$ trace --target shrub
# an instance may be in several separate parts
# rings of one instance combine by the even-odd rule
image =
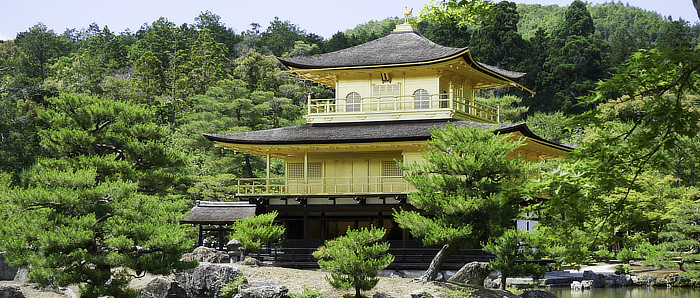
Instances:
[[[331,272],[331,277],[325,278],[333,287],[347,289],[351,287],[355,288],[355,297],[361,298],[360,290],[371,290],[378,282],[377,274],[379,270],[383,269],[393,262],[394,258],[391,254],[386,253],[389,248],[389,242],[378,243],[386,233],[386,229],[373,227],[369,229],[353,230],[349,228],[344,236],[328,241],[314,252],[313,256],[319,259],[318,263],[321,269]]]
[[[631,268],[629,264],[622,264],[615,267],[615,274],[617,275],[628,274],[632,273],[633,270]]]
[[[641,255],[637,252],[634,251],[627,248],[623,248],[623,249],[619,251],[616,257],[617,259],[618,260],[624,263],[628,263],[632,260],[641,258]]]
[[[321,288],[319,287],[311,289],[310,289],[305,286],[304,285],[302,292],[298,293],[291,293],[288,295],[292,298],[324,298],[324,296],[321,292]]]
[[[247,283],[247,280],[243,273],[238,274],[233,280],[230,280],[220,288],[217,298],[233,298],[238,292],[238,288],[239,286]],[[312,297],[307,297],[310,298]]]

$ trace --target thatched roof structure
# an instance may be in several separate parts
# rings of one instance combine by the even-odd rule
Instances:
[[[219,202],[197,201],[196,205],[187,215],[180,223],[187,224],[201,224],[222,225],[231,224],[238,220],[255,215],[256,205],[245,202]]]

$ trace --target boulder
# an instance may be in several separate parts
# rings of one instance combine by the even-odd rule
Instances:
[[[28,275],[30,270],[26,267],[23,267],[18,269],[16,274],[13,280],[14,283],[25,284],[30,282]]]
[[[392,278],[405,278],[405,273],[402,271],[396,270],[391,273],[389,277]]]
[[[25,298],[20,288],[20,286],[16,285],[0,285],[0,298]]]
[[[594,281],[592,280],[585,280],[581,281],[581,288],[584,289],[592,289],[594,286]]]
[[[570,286],[572,291],[582,290],[583,289],[582,284],[582,282],[577,281],[573,281]]]
[[[433,298],[433,296],[429,293],[424,290],[415,290],[410,293],[411,298]]]
[[[522,298],[557,298],[557,296],[551,293],[545,291],[539,290],[528,290],[523,292],[520,296]]]
[[[188,298],[214,298],[223,285],[235,279],[238,275],[242,274],[238,268],[227,265],[202,262],[197,267],[175,275],[173,280],[184,292]]]
[[[5,262],[4,253],[5,252],[0,252],[0,280],[13,280],[18,270],[18,269],[11,266]]]
[[[474,285],[484,286],[484,280],[488,277],[490,273],[490,269],[488,269],[488,262],[470,262],[462,267],[459,271],[449,278],[448,282],[456,282]]]
[[[160,276],[158,276],[149,281],[147,285],[143,288],[141,290],[138,298],[187,298],[185,291],[175,282],[168,278]]]
[[[277,282],[256,282],[254,283],[246,284],[238,286],[238,294],[234,297],[239,298],[289,298],[288,293],[289,291],[287,287]]]
[[[371,297],[374,298],[392,298],[388,295],[383,293],[376,293]]]
[[[201,262],[220,263],[230,263],[230,257],[228,253],[224,251],[220,251],[213,248],[203,247],[205,246],[201,246],[194,249],[192,253],[183,254],[182,259],[184,261],[190,261],[197,260]]]

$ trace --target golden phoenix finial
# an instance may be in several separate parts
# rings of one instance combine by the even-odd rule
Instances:
[[[413,8],[410,9],[410,11],[406,5],[403,15],[404,13],[405,19],[405,23],[408,23],[408,19],[413,16],[412,15]]]

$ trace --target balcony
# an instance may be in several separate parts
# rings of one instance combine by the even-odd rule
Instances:
[[[448,94],[427,94],[423,95],[393,96],[338,99],[309,99],[307,118],[308,123],[331,122],[348,122],[367,121],[400,120],[433,119],[448,118],[493,123],[499,123],[499,109],[465,98],[452,97]]]
[[[385,194],[404,194],[415,190],[400,176],[370,176],[366,177],[336,177],[314,178],[302,178],[298,179],[288,178],[244,178],[238,179],[237,190],[237,196],[292,195],[343,195],[366,194],[378,195]]]

